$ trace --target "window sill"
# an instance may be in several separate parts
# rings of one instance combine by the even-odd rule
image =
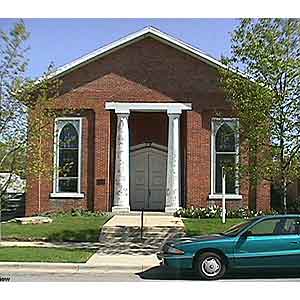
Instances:
[[[234,194],[226,194],[225,197],[226,200],[242,200],[242,195]],[[221,200],[222,198],[222,194],[210,194],[209,197],[210,200]]]
[[[84,198],[84,193],[51,193],[50,196],[52,198]]]

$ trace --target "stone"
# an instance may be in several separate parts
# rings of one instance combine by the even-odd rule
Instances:
[[[15,218],[15,222],[19,223],[23,225],[30,224],[47,224],[52,223],[53,220],[50,218],[49,217],[35,216],[36,217],[31,217]]]

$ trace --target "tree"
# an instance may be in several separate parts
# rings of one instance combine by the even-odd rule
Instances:
[[[38,184],[38,212],[40,212],[41,206],[41,181],[42,177],[51,178],[54,172],[54,164],[49,164],[49,154],[46,145],[53,137],[53,132],[48,128],[53,124],[56,117],[66,114],[71,111],[71,109],[57,110],[55,104],[55,99],[59,94],[60,86],[61,82],[57,79],[52,77],[53,67],[50,65],[47,72],[42,77],[37,80],[27,80],[17,94],[16,97],[20,102],[26,105],[26,113],[27,117],[26,130],[26,175],[37,178]],[[65,170],[61,170],[63,173]]]
[[[24,165],[20,164],[20,156],[24,155],[26,136],[26,109],[25,105],[17,100],[15,95],[25,81],[25,73],[28,62],[25,56],[27,49],[25,43],[29,36],[23,21],[18,21],[8,33],[0,30],[0,143],[0,171],[4,170],[12,175],[0,185],[0,200],[2,199],[7,189],[14,174],[18,175],[24,169]]]
[[[7,188],[8,188],[15,175],[30,175],[36,177],[40,185],[42,176],[52,176],[53,172],[53,164],[49,165],[49,153],[45,152],[45,144],[53,136],[53,132],[49,131],[49,125],[53,124],[54,118],[67,113],[72,110],[56,110],[55,105],[55,98],[58,96],[61,82],[52,75],[54,66],[50,65],[47,71],[38,80],[26,78],[25,74],[28,64],[26,56],[28,48],[24,47],[29,35],[26,30],[24,22],[21,20],[16,23],[8,33],[1,31],[0,42],[0,143],[0,170],[10,174],[6,181],[0,183],[0,202],[4,201]],[[40,188],[37,196],[41,199]]]
[[[229,69],[221,71],[221,82],[227,98],[230,102],[240,120],[241,142],[249,157],[241,164],[241,168],[249,177],[252,184],[256,187],[262,179],[279,181],[281,199],[283,210],[287,212],[287,186],[299,176],[300,172],[299,155],[300,145],[299,141],[300,95],[300,20],[296,19],[243,19],[237,28],[233,31],[231,41],[231,53],[229,57],[222,59]]]

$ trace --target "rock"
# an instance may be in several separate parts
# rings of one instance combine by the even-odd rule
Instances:
[[[30,224],[43,224],[52,223],[53,220],[50,218],[48,217],[36,216],[34,217],[30,217],[16,218],[15,221],[23,225]]]

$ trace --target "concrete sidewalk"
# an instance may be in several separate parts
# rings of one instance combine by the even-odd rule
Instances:
[[[15,271],[38,271],[55,272],[59,273],[64,272],[97,272],[101,273],[106,272],[142,272],[150,268],[159,266],[160,262],[157,258],[155,253],[158,252],[162,244],[170,237],[184,233],[184,226],[181,219],[171,216],[162,215],[154,216],[146,215],[144,219],[144,234],[142,242],[140,239],[140,216],[134,215],[117,215],[112,218],[103,226],[101,234],[103,239],[99,242],[52,242],[34,241],[30,242],[14,241],[3,241],[0,245],[4,247],[47,247],[51,248],[90,249],[97,250],[86,263],[44,263],[0,262],[0,272]]]
[[[79,249],[92,249],[96,250],[100,248],[102,244],[103,243],[97,242],[53,242],[33,241],[0,241],[0,246],[5,247],[39,247],[58,248]]]
[[[131,270],[137,272],[142,272],[148,269],[159,266],[160,262],[156,256],[156,254],[148,255],[135,255],[137,256],[122,254],[124,255],[116,255],[112,256],[102,255],[95,253],[85,264],[87,268],[93,268],[99,270],[114,272],[119,272],[120,270],[125,271]]]
[[[159,266],[160,264],[159,260],[156,257],[156,255],[143,255],[135,256],[127,255],[105,256],[97,255],[96,257],[92,256],[86,263],[58,263],[16,262],[0,262],[0,273],[15,272],[40,272],[63,273],[88,272],[101,273],[112,272],[116,273],[129,272],[142,272],[148,269]]]

